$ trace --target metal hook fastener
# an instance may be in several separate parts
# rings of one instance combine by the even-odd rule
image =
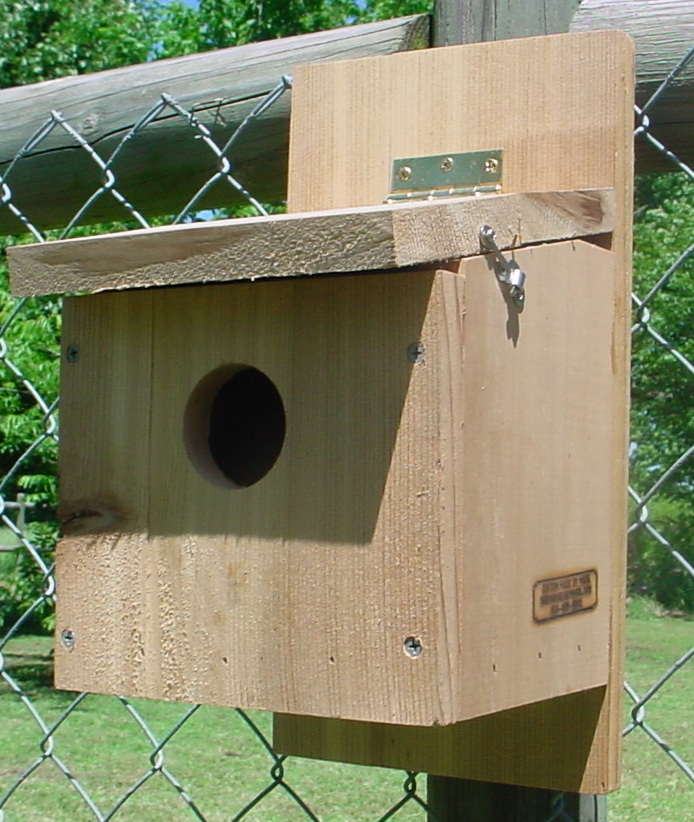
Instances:
[[[525,301],[525,291],[524,287],[526,276],[514,260],[508,260],[499,249],[495,240],[496,236],[494,231],[489,225],[484,225],[480,230],[479,234],[482,247],[494,255],[498,267],[497,276],[499,281],[510,286],[510,296],[517,307],[522,308]]]

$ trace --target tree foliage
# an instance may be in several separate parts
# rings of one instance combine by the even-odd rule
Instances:
[[[0,478],[4,478],[2,489],[5,496],[12,496],[21,490],[37,495],[33,502],[49,503],[54,499],[56,486],[55,474],[56,450],[55,439],[49,436],[34,450],[29,449],[42,431],[48,432],[50,423],[37,395],[48,405],[57,397],[60,320],[59,301],[51,298],[18,302],[9,297],[5,265],[0,269],[0,327],[3,331],[2,343],[6,350],[5,365],[0,371]],[[4,241],[0,247],[4,251]]]
[[[650,526],[690,563],[694,561],[694,455],[669,472],[694,445],[694,267],[694,249],[688,250],[694,236],[694,183],[685,173],[642,177],[637,181],[634,260],[635,292],[642,305],[636,312],[637,328],[633,336],[632,385],[631,483],[642,498],[656,482],[664,480],[644,511],[637,509],[634,513]],[[632,590],[656,598],[666,607],[694,612],[694,580],[667,547],[645,524],[631,535],[629,547],[629,577]]]
[[[636,320],[642,324],[633,337],[632,391],[633,405],[634,475],[643,488],[653,481],[694,442],[694,404],[691,397],[694,377],[694,252],[680,260],[694,238],[694,183],[683,173],[640,178],[637,188],[634,261],[636,293],[641,300],[647,299],[645,307],[637,311]],[[694,489],[694,460],[690,460],[673,478],[668,486],[670,493],[682,497],[689,497]],[[649,300],[649,295],[672,266],[677,266]],[[693,366],[689,374],[684,360]]]
[[[332,28],[354,23],[429,11],[433,0],[200,0],[197,8],[178,0],[81,0],[13,0],[0,7],[0,89],[68,75],[75,75],[157,59]]]
[[[317,31],[325,30],[345,25],[432,11],[434,0],[200,0],[196,10],[178,0],[166,4],[153,6],[154,16],[157,20],[154,51],[157,57],[165,57]]]
[[[73,75],[145,61],[151,55],[156,19],[154,7],[144,3],[125,0],[16,0],[0,5],[0,88],[37,82],[68,75]]]

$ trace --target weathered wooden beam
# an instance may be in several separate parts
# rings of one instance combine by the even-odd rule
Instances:
[[[433,25],[433,38],[436,46],[444,46],[521,37],[564,32],[568,31],[573,16],[581,0],[542,0],[530,3],[525,0],[470,0],[470,2],[436,2]]]
[[[602,29],[620,29],[629,33],[636,42],[636,103],[642,108],[669,74],[687,54],[694,44],[694,18],[691,0],[583,0],[571,23],[570,31],[582,31]],[[691,138],[694,121],[694,74],[690,68],[669,83],[666,91],[648,111],[651,133],[684,162],[694,167],[694,143]],[[642,137],[636,141],[636,172],[675,171],[676,166]]]
[[[103,157],[109,156],[120,140],[162,93],[168,93],[196,115],[221,144],[282,75],[301,63],[391,53],[428,44],[428,17],[423,15],[206,53],[1,91],[0,175],[6,172],[12,159],[52,109],[59,110]],[[177,213],[194,193],[217,169],[216,159],[183,118],[171,115],[148,126],[127,148],[115,166],[118,189],[145,214]],[[690,11],[690,0],[583,0],[571,22],[571,30],[622,29],[635,38],[637,50],[637,102],[642,106],[694,42],[694,19]],[[41,229],[65,226],[101,182],[100,169],[66,133],[58,129],[15,165],[7,181],[15,204]],[[260,199],[270,201],[285,198],[289,100],[288,96],[264,115],[261,123],[234,150],[234,171]],[[651,131],[686,163],[694,165],[694,146],[689,138],[694,119],[694,76],[690,70],[677,78],[649,112]],[[485,32],[504,37],[503,21],[511,6],[523,5],[521,36],[532,35],[536,19],[522,0],[494,0],[494,13],[481,13],[482,0],[474,0],[465,12],[438,7],[436,23],[441,43],[463,42],[452,35],[455,25],[465,25],[465,41],[473,41]],[[672,170],[676,167],[642,138],[637,141],[636,172]],[[575,0],[559,3],[542,0],[543,31],[558,31],[575,8]],[[127,218],[127,211],[106,193],[90,208],[85,223]],[[239,201],[230,186],[217,184],[200,204],[202,208],[233,204]],[[25,229],[7,207],[0,207],[0,234],[13,234]]]
[[[58,111],[103,158],[107,158],[132,127],[165,92],[196,116],[221,147],[258,102],[298,64],[385,54],[429,45],[429,16],[419,15],[236,47],[0,91],[3,127],[0,133],[0,175],[5,175],[14,156],[54,110]],[[217,159],[186,120],[170,110],[131,141],[114,166],[117,189],[146,215],[179,212],[200,186],[217,171]],[[6,180],[12,194],[12,202],[40,229],[65,226],[103,180],[99,167],[65,130],[57,128],[16,163]],[[286,197],[289,95],[268,110],[233,150],[234,174],[248,185],[256,196],[268,202]],[[91,206],[85,223],[128,219],[131,215],[108,193]],[[239,203],[229,184],[214,187],[200,204],[203,208]],[[0,234],[25,230],[8,208],[0,208]]]
[[[480,254],[479,228],[490,221],[497,227],[497,244],[502,248],[609,232],[614,228],[614,191],[608,188],[588,191],[509,194],[263,217],[173,226],[8,248],[14,294],[21,296],[239,280],[398,268]]]

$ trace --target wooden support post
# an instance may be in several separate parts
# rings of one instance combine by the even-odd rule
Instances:
[[[606,796],[567,794],[561,796],[549,790],[430,776],[428,787],[428,804],[432,820],[443,822],[470,820],[477,822],[514,822],[519,819],[525,822],[546,822],[558,808],[557,802],[561,802],[564,813],[577,822],[604,822],[606,818]]]
[[[444,46],[556,33],[568,32],[573,16],[582,0],[438,0],[435,4],[433,32],[433,46]]]
[[[567,30],[581,0],[436,0],[434,17],[433,46],[442,46],[563,32]],[[474,819],[478,822],[543,822],[551,816],[554,791],[436,776],[428,776],[428,801],[432,822],[461,822],[467,819]],[[566,793],[564,797],[565,809],[576,822],[606,822],[607,818],[605,797]]]

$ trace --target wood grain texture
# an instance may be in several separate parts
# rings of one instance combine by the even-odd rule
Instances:
[[[66,78],[0,92],[5,126],[0,136],[0,174],[4,174],[11,160],[52,108],[62,111],[83,136],[105,155],[163,91],[169,93],[191,109],[221,142],[280,77],[297,64],[406,50],[426,46],[428,18],[420,16],[400,21],[388,21],[196,55],[85,76]],[[642,105],[694,42],[694,24],[689,0],[583,0],[571,24],[574,31],[616,30],[628,32],[636,40],[637,100]],[[214,158],[190,143],[191,131],[185,122],[174,117],[157,124],[150,139],[144,134],[131,148],[134,154],[117,171],[124,190],[145,214],[176,213],[215,168]],[[100,182],[95,165],[86,156],[82,159],[62,133],[54,131],[52,150],[35,152],[16,166],[8,181],[18,205],[43,228],[65,226]],[[240,149],[237,165],[250,189],[267,200],[282,199],[286,196],[286,153],[289,107],[281,104],[265,116],[265,128]],[[649,113],[653,132],[690,165],[694,165],[694,151],[689,137],[694,116],[692,72],[684,72]],[[675,168],[641,138],[637,143],[636,166],[638,173]],[[124,212],[111,197],[103,197],[89,213],[92,222],[124,218]],[[25,230],[7,209],[0,209],[0,232],[12,235]],[[234,195],[222,188],[214,188],[205,205],[228,205]],[[549,22],[559,23],[562,3],[547,3]],[[50,180],[50,196],[46,196],[46,180]],[[477,23],[467,28],[477,32]]]
[[[433,40],[435,46],[446,46],[566,32],[581,0],[485,0],[468,0],[464,3],[457,0],[439,0],[435,5],[433,20]]]
[[[96,510],[122,498],[128,470],[145,478],[120,505],[125,517],[107,533],[69,535],[61,544],[59,630],[69,626],[77,638],[73,649],[57,648],[56,677],[61,686],[173,699],[345,715],[430,722],[441,713],[435,634],[436,567],[421,561],[423,547],[437,543],[438,520],[428,510],[438,497],[433,458],[437,433],[430,406],[437,389],[434,368],[414,369],[405,353],[427,323],[439,324],[430,304],[434,275],[417,272],[408,274],[245,283],[76,298],[66,326],[66,339],[82,338],[82,355],[65,387],[69,412],[62,421],[69,448],[62,460],[61,510],[67,521],[75,511]],[[242,491],[212,486],[190,465],[180,431],[186,402],[197,381],[225,362],[251,363],[270,377],[281,392],[289,429],[280,459],[264,480]],[[133,322],[121,330],[107,318],[129,311],[133,298],[153,304],[151,324]],[[403,652],[403,639],[415,630],[433,638],[430,660],[411,660]],[[119,368],[80,371],[83,362],[126,362],[133,351],[141,352],[128,379]],[[111,417],[110,407],[139,435],[118,437],[118,445],[102,447],[102,433],[126,424]],[[121,649],[128,642],[142,649],[143,673]],[[376,676],[379,693],[390,692],[388,704],[365,699]],[[105,334],[79,334],[93,319],[102,321]],[[98,398],[99,425],[92,428],[89,396]],[[108,631],[103,624],[104,600],[111,602]],[[408,598],[412,584],[420,591],[419,606]],[[142,545],[139,523],[146,522],[147,543]],[[123,399],[111,406],[107,400],[117,393]],[[401,508],[406,499],[410,513],[405,520]],[[133,399],[131,413],[121,406]]]
[[[532,619],[532,587],[537,580],[587,567],[597,568],[606,591],[611,587],[605,536],[610,507],[608,487],[590,474],[610,443],[603,406],[609,402],[612,270],[612,253],[579,241],[517,251],[518,262],[533,273],[532,301],[520,317],[511,312],[485,257],[472,258],[463,272],[418,272],[214,286],[74,298],[65,338],[84,340],[65,387],[69,412],[64,422],[69,448],[62,459],[61,513],[72,535],[61,543],[59,631],[69,627],[78,639],[73,649],[57,649],[57,682],[62,687],[406,724],[439,725],[605,684],[607,680],[609,602],[591,612],[539,626]],[[273,379],[285,404],[289,435],[279,460],[264,480],[242,491],[212,486],[191,466],[180,431],[184,407],[198,380],[227,361],[252,364]],[[589,520],[570,508],[548,521],[547,511],[577,492],[594,514]],[[405,354],[412,339],[424,342],[425,362],[412,366]],[[137,347],[139,357],[127,369],[100,370],[102,359],[125,362]],[[422,642],[422,656],[412,660],[402,648],[409,635]],[[591,333],[577,364],[572,342],[590,324]],[[526,438],[536,461],[509,447],[517,437]],[[116,513],[92,527],[89,511]],[[134,333],[127,331],[143,313],[152,318]],[[574,256],[583,275],[578,283],[571,271]],[[97,617],[108,599],[110,617]],[[583,412],[569,416],[565,410],[577,404]],[[552,359],[537,367],[547,347]]]
[[[634,38],[636,46],[636,102],[642,108],[668,75],[688,53],[694,41],[694,17],[690,0],[582,0],[571,24],[571,31],[578,32],[600,29],[626,31]],[[694,75],[690,69],[682,72],[668,86],[667,90],[648,111],[651,130],[654,135],[687,164],[694,166],[694,153],[691,134],[694,123]],[[636,140],[636,173],[675,171],[677,167],[641,137]]]
[[[74,298],[64,301],[61,384],[61,435],[59,465],[61,497],[70,503],[58,505],[58,517],[65,535],[56,548],[56,574],[61,603],[87,601],[99,575],[109,580],[108,589],[101,591],[101,606],[90,609],[90,619],[75,635],[80,646],[93,634],[109,640],[97,648],[92,663],[97,669],[107,664],[112,654],[120,657],[135,684],[148,677],[143,648],[156,646],[159,641],[159,624],[146,618],[147,611],[155,605],[147,595],[147,519],[140,501],[147,496],[149,440],[147,423],[151,398],[149,367],[153,330],[152,294],[123,294],[122,311],[103,314],[99,305]],[[126,563],[122,561],[117,534],[126,530],[130,537]],[[78,351],[77,360],[67,361],[67,348]],[[101,338],[104,342],[96,346],[92,341]]]
[[[297,754],[309,757],[361,764],[390,767],[465,778],[485,782],[491,779],[499,783],[572,791],[585,780],[585,771],[594,743],[594,726],[604,698],[604,690],[599,688],[445,727],[429,729],[306,717],[276,715],[274,742],[279,751],[293,751],[300,738],[301,744]]]
[[[499,246],[506,249],[527,244],[611,232],[614,222],[614,192],[607,189],[581,192],[553,192],[489,196],[294,215],[282,215],[142,230],[118,234],[8,248],[13,292],[17,296],[157,286],[398,268],[474,255],[480,251],[479,228],[493,221]]]
[[[611,300],[613,313],[610,458],[612,513],[610,521],[611,603],[610,682],[595,723],[588,710],[582,717],[592,726],[590,752],[583,760],[575,747],[570,754],[572,772],[560,776],[559,751],[568,749],[559,720],[577,722],[577,716],[550,702],[539,708],[519,709],[514,722],[497,725],[494,717],[475,719],[476,734],[469,735],[467,723],[452,728],[448,745],[428,729],[402,731],[375,725],[312,721],[275,716],[275,745],[283,752],[400,767],[404,750],[411,767],[443,775],[586,792],[602,794],[619,786],[623,620],[629,336],[629,279],[631,243],[632,100],[632,49],[626,38],[612,31],[579,37],[563,35],[449,49],[422,54],[422,61],[363,61],[359,64],[335,66],[323,74],[309,66],[297,73],[293,115],[303,128],[294,130],[291,151],[296,172],[289,180],[290,206],[294,209],[375,202],[386,180],[391,157],[501,147],[505,150],[504,190],[530,190],[538,187],[617,186],[618,196],[613,248],[619,273]],[[489,746],[502,730],[517,753],[502,765]],[[330,181],[321,186],[312,169],[321,167],[321,150],[334,157]],[[541,767],[525,771],[519,751],[538,751],[549,752]],[[320,148],[310,168],[302,158],[309,146]],[[508,72],[511,65],[524,65],[524,72]],[[338,99],[340,104],[326,109],[326,99]],[[323,118],[309,117],[310,110],[322,110]],[[419,753],[435,749],[433,760]]]
[[[460,667],[455,678],[463,703],[482,685],[479,698],[497,706],[528,686],[533,666],[540,666],[550,680],[573,667],[566,654],[594,653],[599,645],[610,657],[612,622],[620,608],[612,568],[614,519],[620,515],[623,493],[614,491],[608,462],[603,473],[585,448],[607,455],[616,453],[610,419],[624,410],[612,408],[612,294],[615,285],[609,276],[597,274],[598,290],[566,290],[562,316],[576,326],[563,326],[564,338],[582,339],[565,364],[554,360],[557,350],[546,322],[559,311],[547,308],[551,278],[562,271],[569,279],[600,271],[599,260],[611,253],[580,243],[572,244],[570,255],[587,253],[591,258],[553,259],[546,269],[537,262],[551,250],[559,251],[565,244],[518,252],[519,263],[533,274],[528,287],[528,312],[532,306],[544,320],[534,344],[528,331],[532,317],[523,311],[516,328],[511,307],[485,300],[491,314],[471,308],[481,302],[471,289],[490,285],[482,273],[482,258],[465,261],[461,270],[466,282],[465,304],[450,312],[448,331],[461,326],[465,356],[459,391],[448,408],[464,407],[465,434],[459,451],[454,444],[442,468],[445,488],[460,478],[451,515],[441,521],[447,541],[458,547],[441,568],[442,599],[439,606],[440,630],[458,650]],[[605,750],[598,717],[606,707],[605,690],[599,688],[486,716],[446,728],[422,729],[275,715],[274,744],[279,751],[298,755],[419,770],[429,773],[572,791],[605,791],[607,775],[613,776],[615,749]],[[595,631],[591,652],[572,632],[581,630],[580,619],[555,622],[548,646],[526,653],[541,634],[527,636],[522,618],[507,625],[504,640],[497,635],[515,591],[529,586],[533,565],[554,552],[557,572],[564,562],[599,562],[604,622]],[[601,472],[604,484],[595,499],[588,500],[585,493]],[[585,369],[591,380],[603,374],[589,389],[577,374]],[[479,588],[480,579],[495,590],[488,598]],[[563,411],[551,406],[558,395],[567,403]],[[490,338],[502,325],[504,345]],[[529,358],[524,368],[515,357],[524,352]],[[605,659],[612,676],[618,660]],[[607,335],[601,346],[593,332]],[[573,460],[588,458],[581,470]],[[453,338],[446,347],[457,350]],[[544,269],[549,279],[537,277]],[[600,664],[592,657],[589,668]]]
[[[580,0],[561,0],[548,3],[544,0],[524,0],[499,3],[495,0],[438,0],[435,5],[432,36],[432,45],[439,46],[567,32],[573,15]],[[552,792],[546,789],[511,786],[501,783],[485,783],[467,779],[436,776],[429,774],[427,782],[427,800],[432,818],[439,822],[452,822],[470,816],[481,822],[491,821],[501,818],[526,822],[544,822],[551,814]],[[597,814],[590,816],[595,807],[583,808],[581,800],[590,798],[582,794],[563,793],[567,811],[578,822],[605,822],[605,814],[598,821]]]
[[[627,123],[620,122],[618,134],[615,111],[624,119],[625,104],[632,94],[632,47],[628,37],[618,32],[601,32],[478,44],[296,68],[290,146],[289,206],[292,212],[320,209],[370,206],[383,201],[388,196],[393,158],[504,148],[503,188],[506,193],[613,186],[616,166],[614,153],[600,148],[624,141]],[[524,72],[509,72],[509,66],[522,66]],[[625,157],[630,148],[619,147]]]
[[[428,43],[429,18],[424,14],[186,56],[0,91],[4,125],[0,137],[0,175],[4,175],[15,154],[44,122],[52,109],[58,110],[104,159],[164,92],[193,112],[221,147],[260,100],[299,64],[391,53],[398,50],[425,47]],[[118,188],[143,214],[178,213],[193,194],[217,169],[216,156],[201,144],[187,120],[169,113],[131,141],[121,161],[114,165]],[[13,193],[13,201],[41,228],[64,227],[101,183],[100,171],[86,153],[76,149],[74,139],[58,127],[15,166],[7,181]],[[289,101],[288,95],[263,116],[262,126],[234,150],[234,170],[262,201],[280,200],[285,196]],[[87,223],[127,219],[127,213],[110,195],[100,198],[89,212]],[[202,208],[237,203],[231,186],[216,186],[202,203]],[[26,229],[6,209],[0,209],[0,233],[17,233]]]
[[[613,253],[579,240],[517,250],[516,259],[532,276],[523,314],[504,297],[487,257],[471,257],[458,272],[417,272],[246,283],[74,298],[65,339],[82,339],[80,361],[70,364],[65,425],[69,448],[62,458],[61,514],[69,537],[61,543],[59,630],[70,629],[78,639],[72,649],[56,649],[56,680],[60,687],[391,723],[438,726],[605,685],[609,674],[611,476],[596,469],[610,451]],[[261,482],[241,490],[211,485],[190,465],[180,427],[187,401],[199,380],[225,362],[250,363],[274,381],[286,409],[287,438],[278,462]],[[592,610],[539,625],[533,618],[532,593],[536,581],[588,568],[599,572],[599,605]],[[418,339],[425,346],[424,362],[412,365],[407,346]],[[408,636],[421,643],[422,655],[412,659],[403,648]],[[103,362],[126,363],[137,350],[132,366],[109,368]],[[149,322],[138,323],[140,297]]]

